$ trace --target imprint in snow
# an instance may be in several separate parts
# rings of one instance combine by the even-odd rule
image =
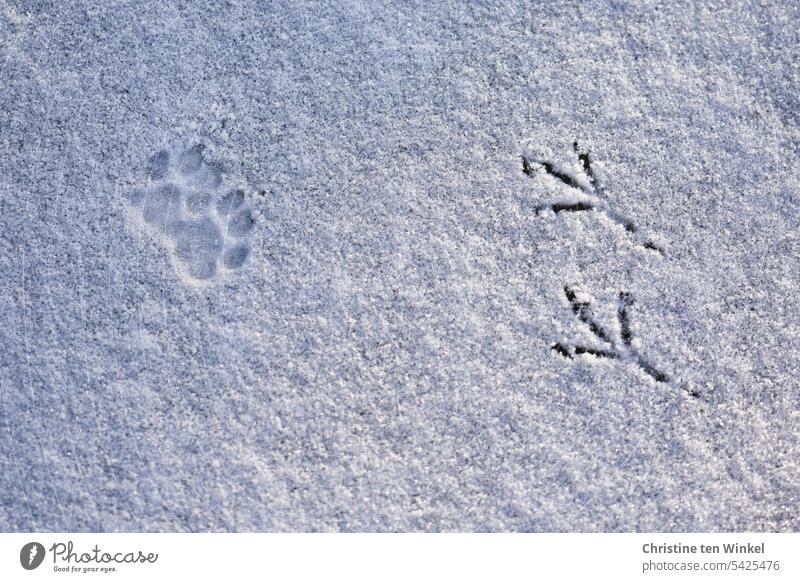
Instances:
[[[168,248],[177,270],[194,282],[209,282],[225,270],[231,271],[242,268],[250,254],[250,235],[255,223],[243,189],[223,188],[223,173],[219,165],[204,158],[204,145],[196,144],[187,148],[161,149],[149,158],[145,170],[148,183],[146,187],[135,189],[129,197],[150,232]]]

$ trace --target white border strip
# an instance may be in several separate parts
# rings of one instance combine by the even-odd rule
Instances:
[[[0,534],[0,580],[145,580],[149,582],[184,580],[291,580],[404,581],[432,580],[443,581],[630,580],[783,580],[800,581],[800,534],[79,534]],[[21,549],[31,542],[41,543],[47,552],[37,569],[27,570],[21,566]],[[716,545],[718,554],[702,550]],[[716,564],[711,571],[706,564]]]

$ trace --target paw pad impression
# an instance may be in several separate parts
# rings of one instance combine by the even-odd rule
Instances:
[[[135,191],[130,199],[151,234],[155,235],[167,248],[179,273],[196,282],[208,282],[224,271],[232,271],[242,267],[250,254],[250,234],[255,223],[243,189],[225,186],[221,166],[204,158],[204,146],[199,144],[184,148],[162,149],[149,158],[146,167],[148,186]]]

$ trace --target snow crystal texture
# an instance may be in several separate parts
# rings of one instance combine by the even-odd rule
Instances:
[[[0,0],[0,531],[800,531],[800,78],[800,5],[796,2],[445,2],[157,2]]]

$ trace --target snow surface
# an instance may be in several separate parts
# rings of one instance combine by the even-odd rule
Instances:
[[[0,0],[0,531],[800,531],[800,262],[800,5],[795,2],[243,2],[63,2]],[[235,199],[255,221],[232,242],[221,203]]]

